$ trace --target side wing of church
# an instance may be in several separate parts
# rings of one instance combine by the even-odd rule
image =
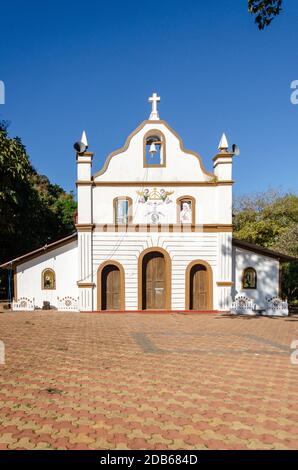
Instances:
[[[235,296],[241,294],[253,299],[257,309],[266,309],[266,298],[279,296],[279,264],[287,259],[283,255],[232,239],[232,170],[234,155],[229,149],[225,134],[221,139],[218,152],[213,159],[213,173],[206,172],[199,155],[184,148],[181,138],[167,123],[159,118],[157,107],[159,97],[155,94],[150,98],[152,109],[149,119],[142,122],[127,138],[124,147],[110,154],[101,170],[92,174],[93,154],[86,149],[77,155],[77,187],[78,201],[77,232],[73,235],[4,265],[14,269],[14,292],[16,309],[21,299],[36,308],[46,305],[63,310],[100,311],[158,311],[229,311]]]

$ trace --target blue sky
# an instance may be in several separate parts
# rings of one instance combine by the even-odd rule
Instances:
[[[93,171],[100,169],[107,155],[122,145],[130,132],[149,115],[148,97],[155,90],[161,95],[160,114],[182,137],[186,148],[196,151],[202,156],[205,166],[209,171],[222,132],[225,131],[230,142],[240,145],[241,155],[234,160],[235,194],[241,194],[276,187],[286,191],[297,191],[298,157],[298,106],[290,103],[290,83],[298,77],[298,1],[292,0],[284,1],[284,12],[263,32],[259,31],[247,11],[247,1],[224,0],[204,1],[200,0],[120,1],[18,1],[1,2],[0,55],[0,78],[6,85],[6,104],[0,106],[0,119],[10,120],[10,134],[21,136],[36,169],[67,190],[75,189],[76,167],[72,144],[80,137],[82,129],[86,129],[90,150],[95,152]]]

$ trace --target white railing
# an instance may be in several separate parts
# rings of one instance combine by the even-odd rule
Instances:
[[[235,314],[254,315],[256,314],[256,306],[253,299],[249,299],[249,298],[243,295],[238,295],[232,303],[231,313]]]
[[[70,296],[66,296],[61,298],[57,297],[57,301],[58,311],[77,311],[79,310],[78,305],[79,307],[79,298],[75,298]]]
[[[271,297],[267,298],[267,306],[266,310],[263,314],[263,315],[274,316],[288,316],[289,313],[287,301],[284,301],[278,297]]]
[[[31,299],[24,297],[22,297],[18,299],[13,301],[12,306],[12,310],[17,311],[33,311],[35,308],[35,298]]]

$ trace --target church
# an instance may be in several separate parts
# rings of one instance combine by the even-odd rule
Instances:
[[[233,238],[232,211],[233,164],[238,152],[236,146],[229,147],[224,133],[213,160],[213,172],[206,171],[200,157],[196,152],[185,149],[181,137],[166,121],[160,119],[158,108],[160,98],[155,92],[149,99],[151,110],[149,118],[143,121],[128,137],[123,147],[111,153],[100,170],[92,172],[97,160],[89,150],[85,133],[75,146],[76,150],[78,208],[75,233],[2,265],[13,270],[15,309],[34,309],[51,308],[62,310],[89,312],[129,311],[138,312],[154,311],[169,312],[189,311],[200,312],[229,312],[237,294],[253,300],[258,311],[266,308],[266,299],[278,296],[280,288],[280,265],[290,257]]]

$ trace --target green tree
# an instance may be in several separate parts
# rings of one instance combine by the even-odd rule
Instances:
[[[270,190],[265,193],[260,193],[248,196],[244,196],[236,199],[234,203],[233,211],[234,237],[272,249],[287,255],[293,256],[298,258],[298,196],[294,194],[280,194],[278,191]],[[298,300],[298,273],[297,262],[283,265],[283,294],[290,300]]]
[[[25,148],[20,138],[9,138],[6,123],[0,123],[0,247],[0,262],[4,262],[59,238],[66,236],[74,231],[74,216],[76,209],[76,203],[72,193],[66,193],[60,186],[51,184],[47,177],[38,174],[31,164]]]
[[[288,299],[291,301],[297,301],[298,297],[298,263],[288,263],[283,266],[283,271],[282,276],[283,274],[282,283],[283,295]]]
[[[283,253],[295,256],[298,242],[294,235],[298,225],[298,197],[294,194],[288,194],[282,195],[276,191],[271,190],[266,192],[238,198],[235,201],[233,211],[235,231],[233,236],[270,248],[277,249]]]
[[[262,30],[269,25],[276,16],[279,15],[282,9],[282,0],[248,0],[248,8],[249,12],[255,16],[255,21],[259,29]]]

